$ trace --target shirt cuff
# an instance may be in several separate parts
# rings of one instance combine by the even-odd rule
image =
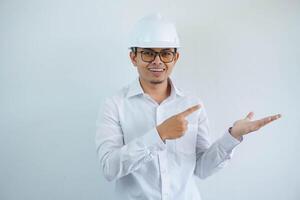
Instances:
[[[156,151],[162,150],[166,149],[166,145],[163,141],[159,135],[159,134],[156,128],[153,128],[147,133],[142,137],[144,137],[143,140],[145,143],[145,147],[146,145],[151,152]]]
[[[224,135],[220,138],[220,144],[224,149],[227,152],[229,152],[233,150],[234,148],[235,147],[243,141],[243,136],[241,136],[241,141],[235,138],[227,131],[226,131]]]

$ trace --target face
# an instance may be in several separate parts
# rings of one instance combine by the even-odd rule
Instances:
[[[179,57],[179,53],[178,52],[174,53],[172,52],[176,52],[174,48],[137,48],[137,53],[130,52],[130,57],[133,64],[137,68],[141,81],[151,84],[160,84],[166,82],[172,71]],[[152,59],[155,53],[156,52],[160,52],[160,57],[157,53],[154,60]],[[174,59],[170,62],[168,62],[170,57],[170,55]],[[161,55],[162,59],[162,61],[160,58]]]

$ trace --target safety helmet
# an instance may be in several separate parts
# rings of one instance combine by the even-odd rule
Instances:
[[[132,31],[130,35],[129,44],[129,48],[137,47],[146,48],[176,48],[180,47],[180,43],[176,28],[174,24],[162,18],[161,14],[152,14],[143,18],[137,22]]]

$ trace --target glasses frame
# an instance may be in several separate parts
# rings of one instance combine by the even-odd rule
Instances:
[[[172,60],[168,61],[169,62],[164,62],[161,56],[161,52],[162,53],[166,52],[163,50],[159,52],[158,52],[151,50],[147,50],[148,52],[150,51],[154,53],[155,55],[153,59],[154,60],[149,61],[145,61],[143,57],[143,53],[147,51],[143,50],[144,51],[136,51],[137,53],[141,53],[141,57],[144,62],[150,63],[154,61],[156,59],[157,55],[159,56],[160,60],[164,63],[169,63],[173,62],[176,54],[176,48],[175,51],[167,51],[173,54]]]

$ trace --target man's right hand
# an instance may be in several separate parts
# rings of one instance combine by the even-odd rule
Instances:
[[[162,140],[169,139],[175,139],[180,137],[183,136],[188,127],[188,122],[185,118],[200,108],[202,106],[199,104],[194,106],[193,106],[182,112],[171,117],[167,119],[161,124],[158,127],[157,125],[157,130]]]

